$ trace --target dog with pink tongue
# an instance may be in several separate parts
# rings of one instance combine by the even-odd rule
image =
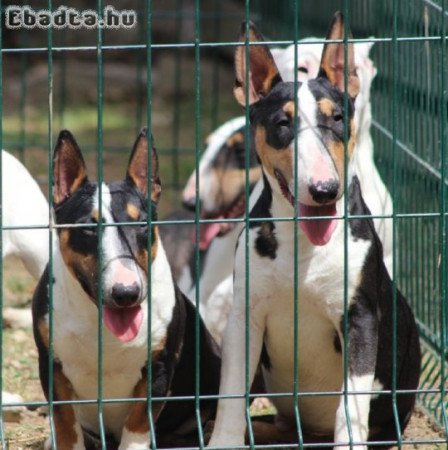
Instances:
[[[156,150],[148,145],[147,131],[143,128],[134,145],[124,180],[99,184],[88,179],[84,160],[77,143],[69,131],[61,131],[53,155],[54,181],[53,193],[54,221],[57,226],[58,244],[53,248],[52,273],[47,267],[39,282],[33,298],[33,317],[34,335],[38,350],[40,381],[46,397],[58,401],[54,406],[55,435],[46,442],[46,449],[53,445],[65,450],[100,448],[101,442],[98,404],[99,386],[101,382],[103,399],[102,416],[107,448],[120,450],[149,448],[151,442],[147,396],[150,391],[154,399],[151,410],[157,447],[199,446],[198,430],[215,417],[216,400],[201,400],[201,416],[197,417],[195,400],[166,402],[165,397],[192,397],[196,394],[211,396],[218,394],[220,356],[217,347],[191,304],[175,284],[159,235],[159,229],[153,222],[157,220],[157,206],[161,191]],[[196,384],[195,348],[200,344],[201,352],[199,393]],[[101,325],[102,348],[98,343]],[[48,358],[52,344],[53,359]],[[148,162],[153,172],[148,176]],[[102,364],[99,372],[99,357]]]

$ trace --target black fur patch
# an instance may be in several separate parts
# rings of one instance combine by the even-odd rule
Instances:
[[[341,354],[342,352],[342,348],[340,339],[338,333],[335,332],[333,340],[333,345],[336,353]]]
[[[325,98],[330,99],[334,104],[335,108],[332,115],[328,116],[324,114],[318,109],[317,118],[317,122],[324,139],[334,139],[334,137],[343,142],[344,137],[344,95],[338,88],[334,86],[325,78],[320,77],[309,81],[308,82],[308,86],[316,101],[319,101]],[[348,96],[348,106],[347,117],[348,121],[347,134],[349,137],[351,132],[350,121],[354,114],[354,104],[352,99]]]
[[[275,227],[274,222],[262,222],[260,228],[258,231],[258,235],[255,241],[255,247],[259,255],[263,257],[268,257],[275,260],[278,247],[278,243],[274,233]]]
[[[272,366],[271,362],[265,343],[263,343],[260,357],[260,361],[263,366],[266,370],[270,370]]]
[[[359,181],[357,176],[353,176],[352,180],[349,187],[349,195],[348,204],[350,215],[370,215],[371,213],[369,209],[363,200]],[[374,241],[374,233],[375,233],[373,221],[371,218],[356,218],[349,220],[349,225],[352,236],[358,239]]]
[[[212,167],[221,170],[227,170],[236,169],[245,170],[245,155],[246,151],[245,132],[245,125],[234,132],[222,146],[216,156],[212,163]],[[251,135],[249,146],[249,167],[252,168],[258,166],[257,154],[255,149],[254,140]],[[239,139],[234,139],[236,135],[241,135]],[[230,141],[232,145],[228,145]]]
[[[392,390],[393,315],[392,310],[394,297],[392,283],[383,261],[382,245],[375,231],[372,218],[350,219],[350,232],[354,238],[372,241],[361,271],[360,283],[355,292],[352,304],[348,313],[349,325],[349,349],[349,370],[356,375],[371,373],[374,366],[374,376],[383,386],[385,390]],[[396,358],[397,376],[396,385],[398,390],[417,389],[420,372],[420,350],[418,330],[411,310],[402,294],[397,289],[396,294],[397,321],[396,326]],[[395,421],[391,395],[380,395],[372,400],[369,417],[369,429],[374,430],[368,438],[375,441],[396,439]],[[354,177],[349,188],[349,207],[351,215],[367,215],[371,213],[363,201],[358,178]],[[400,424],[401,432],[408,422],[415,400],[415,394],[398,394],[396,403]]]
[[[289,146],[295,135],[293,127],[295,121],[283,110],[283,106],[288,102],[294,99],[294,82],[279,82],[266,97],[250,106],[250,115],[251,125],[254,127],[259,125],[265,129],[267,134],[266,139],[267,143],[272,147],[278,149],[283,149]]]
[[[254,206],[253,207],[250,212],[250,219],[259,219],[268,218],[272,217],[270,210],[272,205],[272,193],[271,186],[263,173],[264,187]],[[249,221],[249,229],[260,227],[261,222],[255,221]]]

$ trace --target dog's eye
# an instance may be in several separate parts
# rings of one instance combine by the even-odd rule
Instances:
[[[147,219],[146,217],[138,219],[140,222],[144,222],[146,223],[141,223],[139,226],[139,232],[142,234],[147,234],[148,230],[148,223],[145,222]]]
[[[343,114],[341,113],[335,113],[333,116],[333,120],[337,122],[341,121],[343,118]]]
[[[303,73],[307,74],[309,73],[308,68],[303,66],[299,66],[298,69],[298,71]]]
[[[290,123],[290,120],[286,117],[282,117],[276,121],[276,126],[279,127],[289,127]]]
[[[98,222],[97,218],[92,216],[92,218],[91,216],[87,222],[86,220],[86,225],[90,225],[89,226],[81,228],[82,231],[85,235],[90,236],[96,236],[98,231],[98,227],[97,226]],[[102,222],[104,225],[105,221],[104,218],[102,218]]]
[[[84,227],[81,229],[84,234],[88,236],[96,236],[97,234],[97,229],[98,231],[96,224],[94,226],[93,221],[88,227]]]

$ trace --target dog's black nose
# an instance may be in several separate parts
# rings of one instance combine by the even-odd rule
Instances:
[[[184,198],[182,202],[183,206],[189,211],[195,212],[196,204],[196,199],[195,197],[191,197],[187,199]],[[199,202],[199,210],[200,208],[200,200]]]
[[[338,195],[339,183],[334,179],[324,181],[319,181],[316,183],[310,184],[308,188],[310,193],[312,197],[315,202],[323,204],[331,201],[335,199]]]
[[[113,285],[111,294],[117,306],[124,307],[132,306],[138,301],[140,293],[140,286],[135,282],[131,285],[125,285],[121,283],[117,283]]]

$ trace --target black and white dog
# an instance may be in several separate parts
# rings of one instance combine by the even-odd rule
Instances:
[[[251,123],[256,149],[262,164],[264,187],[249,216],[255,220],[250,224],[248,248],[250,265],[249,296],[249,375],[251,381],[261,360],[267,392],[281,394],[272,398],[278,412],[276,423],[267,436],[257,439],[297,441],[296,420],[293,395],[294,385],[294,264],[294,222],[275,219],[293,216],[296,207],[299,215],[297,259],[298,263],[297,313],[298,327],[298,393],[301,423],[304,435],[315,442],[333,441],[341,448],[349,448],[350,427],[354,448],[365,449],[370,441],[395,440],[409,420],[415,400],[413,393],[397,393],[397,431],[390,391],[393,387],[393,363],[396,367],[396,390],[417,389],[420,370],[420,353],[418,331],[412,312],[401,294],[396,291],[396,357],[393,361],[393,286],[383,261],[381,244],[371,219],[349,218],[346,234],[342,217],[346,196],[348,214],[353,216],[370,214],[363,200],[359,182],[352,168],[352,157],[355,144],[354,100],[360,88],[354,65],[353,44],[348,44],[346,62],[343,43],[327,43],[324,47],[318,77],[298,85],[296,103],[294,82],[283,82],[267,45],[251,45],[247,62],[245,46],[238,47],[235,55],[236,75],[235,97],[242,106],[249,104]],[[246,308],[245,233],[241,233],[236,252],[234,287],[235,298],[224,337],[220,395],[240,395],[245,393],[245,334]],[[220,399],[216,422],[210,445],[228,448],[244,445],[245,426],[245,398]],[[326,39],[342,40],[344,36],[343,14],[336,13]],[[248,38],[253,43],[263,39],[251,23]],[[311,392],[340,392],[347,389],[348,395],[305,395]],[[348,364],[346,384],[344,378],[344,352],[346,347]],[[344,138],[344,115],[348,118],[346,142]],[[246,27],[243,26],[240,41],[246,41]],[[347,330],[343,325],[345,311],[347,315]],[[344,250],[346,244],[348,257],[345,265]],[[346,297],[349,310],[343,311]],[[246,85],[246,64],[249,76]],[[347,76],[345,93],[344,70]]]
[[[45,394],[49,398],[49,289],[53,289],[53,349],[54,353],[52,398],[56,401],[89,400],[94,402],[55,404],[54,415],[57,447],[64,450],[94,448],[99,434],[98,391],[98,333],[99,311],[98,292],[102,290],[103,347],[101,380],[104,400],[142,398],[139,402],[104,402],[102,415],[109,448],[127,449],[148,448],[150,443],[149,422],[146,402],[148,353],[152,360],[152,395],[156,397],[177,396],[191,396],[195,394],[195,356],[196,340],[194,308],[173,282],[170,268],[160,241],[158,227],[153,225],[148,250],[148,200],[152,202],[151,221],[157,220],[156,210],[161,190],[155,149],[148,151],[148,141],[145,128],[136,139],[124,180],[100,185],[88,179],[81,151],[69,131],[61,131],[54,152],[54,218],[57,225],[59,244],[53,252],[54,280],[51,287],[47,268],[39,283],[33,299],[34,333],[39,355],[40,380]],[[199,439],[194,400],[169,402],[156,400],[151,404],[158,446],[198,445]],[[199,328],[201,360],[200,369],[200,395],[212,395],[218,393],[220,358],[216,345],[200,320]],[[214,417],[217,401],[200,401],[202,424]],[[102,272],[98,274],[98,226],[100,200],[102,204]],[[152,171],[148,193],[147,159],[152,157]],[[148,265],[151,272],[151,285],[148,284]]]

